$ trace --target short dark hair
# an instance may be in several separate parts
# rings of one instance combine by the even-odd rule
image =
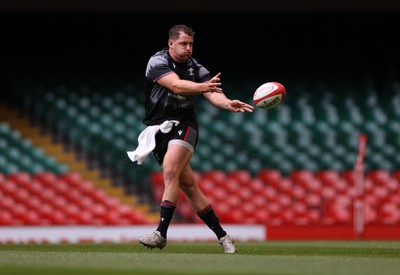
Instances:
[[[195,34],[195,33],[192,29],[192,28],[182,24],[180,24],[172,27],[169,31],[169,39],[171,39],[175,40],[179,38],[180,32],[184,32],[186,34],[190,36],[194,36]]]

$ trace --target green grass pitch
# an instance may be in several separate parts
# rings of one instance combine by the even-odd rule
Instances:
[[[110,274],[114,275],[125,274],[138,274],[149,275],[154,274],[177,275],[192,274],[196,275],[253,274],[300,274],[309,275],[314,274],[389,275],[400,275],[400,241],[268,241],[264,242],[237,242],[238,254],[230,255],[223,254],[218,242],[171,242],[162,250],[157,249],[149,250],[136,243],[120,244],[0,244],[0,274],[4,275],[15,274],[43,275],[52,274],[60,275],[67,274],[87,275],[96,274]]]

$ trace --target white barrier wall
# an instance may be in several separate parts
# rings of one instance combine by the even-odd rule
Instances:
[[[0,226],[0,243],[69,243],[92,242],[98,243],[103,242],[121,243],[128,242],[136,242],[139,238],[152,232],[156,229],[156,225],[147,225],[143,226],[139,225],[137,226],[21,226],[17,227],[7,226]],[[168,241],[216,241],[216,237],[212,231],[205,225],[171,225],[168,231]],[[237,241],[264,241],[266,234],[264,225],[224,225],[224,229]]]

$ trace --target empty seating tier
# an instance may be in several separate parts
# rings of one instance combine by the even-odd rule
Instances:
[[[89,181],[83,180],[78,173],[71,172],[61,173],[60,175],[50,172],[40,172],[32,174],[25,172],[16,172],[5,175],[0,172],[0,225],[8,225],[12,226],[25,225],[123,225],[146,224],[154,222],[148,219],[145,213],[139,210],[135,209],[130,205],[122,203],[115,197],[109,196],[104,190],[97,188]]]
[[[226,172],[219,170],[212,170],[201,173],[197,172],[196,177],[201,188],[216,209],[223,223],[282,225],[329,225],[352,224],[354,201],[356,197],[354,178],[354,172],[350,171],[339,172],[334,170],[321,170],[316,173],[306,170],[294,170],[287,176],[283,176],[278,169],[263,169],[254,177],[246,170],[241,170]],[[400,172],[390,173],[385,170],[376,170],[368,172],[365,178],[364,212],[365,224],[391,225],[400,223]],[[190,207],[185,197],[182,193],[176,209],[183,221],[201,221]],[[154,199],[160,202],[164,186],[161,172],[154,172],[150,178]]]

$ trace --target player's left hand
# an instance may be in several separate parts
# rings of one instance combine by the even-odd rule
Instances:
[[[233,112],[243,112],[247,111],[248,112],[253,112],[254,108],[254,107],[246,103],[239,100],[231,100],[229,104],[229,110]]]

